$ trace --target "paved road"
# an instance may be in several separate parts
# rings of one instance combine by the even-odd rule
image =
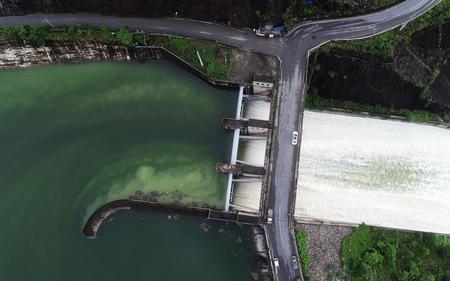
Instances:
[[[87,23],[94,26],[106,25],[114,29],[124,26],[149,32],[178,35],[212,40],[241,48],[279,57],[281,61],[280,102],[277,119],[276,136],[274,143],[274,150],[272,183],[269,196],[268,207],[274,210],[273,224],[267,226],[267,233],[273,256],[278,258],[280,266],[276,274],[280,281],[303,279],[299,270],[293,270],[291,257],[297,255],[293,233],[293,217],[296,187],[296,176],[300,145],[296,146],[291,145],[292,131],[298,131],[301,138],[304,103],[306,70],[309,51],[328,41],[360,38],[374,35],[403,24],[420,15],[441,1],[439,0],[408,0],[396,6],[373,14],[358,17],[307,23],[296,28],[285,37],[269,39],[258,37],[248,32],[219,25],[182,19],[156,19],[113,17],[85,14],[39,14],[16,17],[0,17],[0,26],[13,26],[25,24],[34,25],[43,25],[49,22],[54,25],[74,24]]]
[[[272,180],[269,198],[268,207],[274,210],[273,224],[268,226],[269,239],[274,256],[278,257],[280,266],[277,274],[280,281],[303,279],[299,271],[293,270],[291,257],[297,255],[293,230],[293,217],[295,200],[297,167],[300,147],[291,145],[292,131],[298,131],[301,137],[304,106],[305,88],[305,82],[309,51],[329,41],[360,38],[369,36],[392,29],[420,15],[438,3],[440,0],[409,0],[399,5],[377,13],[358,17],[336,20],[310,23],[300,26],[288,35],[281,57],[282,63],[281,91],[280,106],[278,111],[273,163]]]

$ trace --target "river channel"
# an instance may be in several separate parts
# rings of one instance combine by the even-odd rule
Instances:
[[[139,64],[109,63],[47,66],[23,70],[0,71],[0,218],[2,225],[0,235],[0,279],[17,281],[82,280],[159,280],[250,280],[255,264],[254,248],[249,228],[210,222],[198,217],[185,217],[169,218],[166,214],[124,213],[115,215],[96,239],[87,239],[80,234],[84,222],[97,207],[109,201],[128,197],[139,190],[164,203],[178,202],[187,205],[206,205],[221,209],[224,203],[227,176],[217,175],[213,164],[229,159],[232,136],[225,134],[220,122],[221,118],[234,115],[237,93],[215,89],[188,73],[164,61]]]

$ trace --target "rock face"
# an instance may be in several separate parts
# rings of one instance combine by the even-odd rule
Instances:
[[[423,31],[414,35],[410,43],[398,47],[393,59],[383,59],[335,49],[328,54],[322,53],[311,62],[312,86],[317,89],[320,96],[341,100],[348,100],[360,103],[385,106],[401,109],[426,109],[438,114],[448,112],[450,105],[450,68],[448,61],[450,54],[450,22],[437,28]],[[431,101],[420,95],[425,91],[430,95]]]
[[[73,63],[87,61],[112,60],[117,60],[121,61],[130,60],[159,59],[161,55],[158,50],[148,49],[136,49],[119,46],[110,46],[99,44],[68,43],[66,44],[55,44],[44,47],[35,47],[27,45],[23,46],[11,45],[0,45],[0,69],[26,67],[37,65],[55,63]]]
[[[316,61],[320,66],[320,70],[314,73],[312,83],[319,91],[319,95],[330,98],[341,100],[349,100],[360,103],[376,105],[380,104],[388,107],[414,109],[418,109],[423,107],[423,102],[419,99],[420,89],[410,82],[406,81],[398,74],[391,70],[389,64],[379,63],[370,63],[359,60],[355,60],[350,58],[349,54],[337,52],[332,52],[329,56],[325,55],[320,55]]]
[[[249,27],[253,27],[259,24],[259,19],[256,15],[256,10],[260,10],[263,14],[270,15],[272,20],[276,23],[280,23],[282,12],[289,6],[290,0],[271,0],[267,1],[249,0],[54,0],[50,1],[38,0],[23,0],[15,1],[16,3],[13,7],[8,0],[0,0],[0,14],[5,15],[30,13],[39,11],[48,12],[80,12],[99,13],[109,15],[118,15],[152,17],[171,17],[175,16],[202,20],[226,23],[230,22],[234,25]]]
[[[436,80],[432,85],[430,89],[431,94],[435,102],[439,103],[443,106],[450,107],[450,65],[447,64],[441,68],[440,74]]]

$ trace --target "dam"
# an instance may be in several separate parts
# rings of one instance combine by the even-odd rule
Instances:
[[[433,126],[406,122],[332,113],[310,111],[306,110],[304,114],[302,139],[299,164],[295,210],[295,220],[303,222],[355,225],[363,223],[370,225],[398,229],[450,234],[450,217],[448,213],[450,206],[450,130]],[[260,200],[259,182],[239,183],[237,200],[255,208]],[[253,142],[243,146],[241,155],[251,164],[263,163],[264,143]],[[256,102],[245,108],[245,114],[254,118],[263,118],[269,115],[270,107],[267,103]]]
[[[254,87],[247,87],[246,92],[253,95],[246,94],[244,99],[243,87],[240,88],[240,92],[236,114],[236,120],[246,120],[242,122],[250,126],[243,130],[239,128],[234,129],[234,139],[231,159],[230,163],[234,165],[237,163],[241,165],[245,165],[266,171],[268,170],[269,158],[268,154],[271,138],[271,127],[273,122],[271,113],[273,92],[272,85],[268,88]],[[226,205],[225,211],[231,211],[260,217],[264,207],[263,206],[266,191],[267,181],[267,173],[263,174],[237,178],[230,173],[228,183]],[[259,95],[262,91],[265,95]],[[242,134],[245,130],[246,135]]]

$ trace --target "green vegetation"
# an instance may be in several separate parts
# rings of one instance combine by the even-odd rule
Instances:
[[[395,0],[359,0],[357,6],[349,6],[347,1],[341,1],[337,0],[333,1],[324,1],[318,5],[316,1],[313,5],[308,5],[305,0],[295,0],[293,4],[287,9],[283,15],[284,23],[287,27],[291,27],[297,24],[304,19],[315,17],[341,17],[345,15],[351,15],[364,13],[366,11],[375,9],[395,3]]]
[[[230,47],[217,44],[206,41],[192,40],[177,37],[163,36],[150,36],[140,35],[136,39],[138,43],[164,47],[184,59],[192,65],[205,73],[209,76],[215,79],[225,80],[228,79],[231,65],[231,53],[232,51]],[[201,64],[197,54],[197,50],[202,60],[203,66]]]
[[[317,94],[317,89],[311,90],[306,97],[305,106],[310,109],[325,109],[338,108],[356,112],[366,112],[374,114],[404,116],[409,120],[415,122],[420,122],[439,121],[441,117],[437,115],[424,110],[415,110],[397,109],[384,107],[380,105],[374,105],[362,104],[354,102],[348,101],[344,101],[327,98],[322,97]],[[445,120],[444,116],[441,118]]]
[[[258,18],[266,21],[270,20],[270,16],[266,14],[259,10],[256,10],[255,13]]]
[[[73,26],[62,26],[55,28],[47,25],[38,27],[26,25],[15,27],[0,27],[0,42],[5,43],[5,42],[14,43],[23,43],[35,46],[42,46],[51,41],[65,42],[69,41],[73,42],[86,41],[98,41],[111,44],[121,44],[120,39],[104,26],[100,27],[98,30],[85,24]]]
[[[361,225],[350,235],[343,240],[341,251],[341,258],[344,269],[353,281],[388,281],[392,280],[405,281],[441,281],[450,280],[450,238],[431,234],[421,233],[408,233],[374,228],[365,225]]]
[[[132,46],[134,43],[143,45],[145,44],[156,46],[165,47],[214,79],[226,80],[229,76],[231,61],[231,48],[214,43],[205,41],[196,41],[182,38],[162,36],[148,36],[141,34],[135,34],[126,27],[121,28],[118,32],[113,32],[106,26],[102,26],[97,29],[85,24],[80,25],[52,27],[48,25],[37,27],[26,25],[15,27],[0,27],[0,43],[6,43],[29,44],[35,46],[43,46],[48,43],[53,42],[100,42],[106,44],[113,45]],[[202,67],[197,56],[197,50],[200,55],[204,64]]]
[[[127,27],[123,27],[117,32],[116,36],[117,40],[123,45],[127,46],[131,46],[133,43],[133,34]]]
[[[283,15],[284,25],[288,27],[292,27],[296,25],[301,19],[309,17],[320,14],[320,10],[318,9],[316,5],[307,5],[306,1],[304,0],[296,0],[285,12]]]
[[[397,46],[402,43],[408,43],[412,38],[413,34],[418,31],[433,27],[437,27],[450,19],[450,0],[441,0],[443,1],[434,8],[406,25],[404,29],[400,30],[400,28],[366,39],[353,41],[333,42],[329,44],[326,48],[337,48],[354,51],[359,53],[379,56],[384,57],[392,57]]]
[[[311,260],[309,254],[308,255],[307,245],[308,237],[306,231],[302,230],[298,230],[296,234],[296,242],[297,246],[300,256],[300,262],[302,267],[302,271],[305,278],[309,277],[309,268]]]
[[[406,25],[404,29],[400,30],[399,28],[367,39],[351,41],[335,42],[327,44],[321,48],[319,52],[327,54],[333,49],[340,49],[354,52],[361,56],[373,56],[385,58],[393,58],[396,48],[401,44],[408,44],[412,39],[416,32],[441,25],[446,21],[450,19],[450,0],[443,0],[436,7]],[[363,105],[351,102],[333,100],[319,97],[313,93],[307,100],[307,105],[312,108],[335,107],[358,111],[366,111],[371,113],[407,116],[410,121],[435,121],[441,119],[448,122],[450,113],[439,116],[424,110],[418,110],[414,111],[406,110],[399,110],[377,106]],[[432,102],[432,98],[429,92],[430,87],[439,76],[441,67],[449,62],[449,57],[445,56],[441,56],[437,58],[437,62],[430,75],[422,81],[418,81],[416,84],[422,91],[419,97],[423,100],[425,110]],[[334,75],[328,73],[331,77]]]

